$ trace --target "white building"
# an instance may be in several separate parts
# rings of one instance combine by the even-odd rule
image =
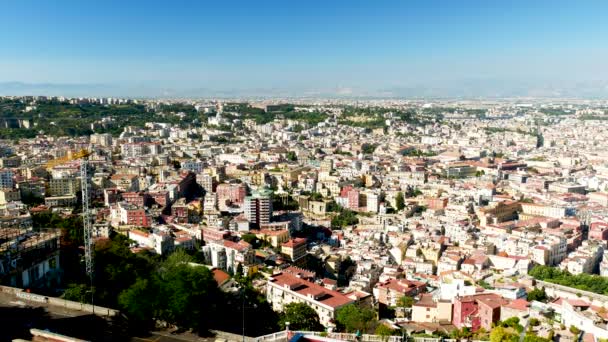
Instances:
[[[288,304],[294,302],[307,304],[317,312],[321,323],[326,327],[332,325],[332,321],[336,319],[336,311],[340,308],[356,301],[338,292],[300,278],[295,275],[287,273],[277,273],[268,279],[266,292],[268,302],[271,303],[273,310],[278,312],[283,311],[283,307]]]

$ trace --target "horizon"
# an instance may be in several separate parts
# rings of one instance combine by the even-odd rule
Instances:
[[[159,98],[208,97],[239,97],[440,98],[492,98],[515,97],[564,98],[608,98],[608,48],[599,44],[608,32],[608,27],[602,15],[608,8],[608,3],[597,1],[574,3],[563,1],[517,1],[506,3],[432,1],[421,4],[387,1],[373,2],[326,2],[286,3],[272,1],[257,3],[239,1],[217,4],[184,1],[177,4],[133,1],[125,4],[112,0],[102,6],[68,0],[57,3],[22,1],[5,5],[0,16],[0,30],[6,34],[0,52],[0,95],[110,96]]]

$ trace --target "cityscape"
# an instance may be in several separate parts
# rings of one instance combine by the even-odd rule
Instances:
[[[38,1],[8,5],[0,29],[13,27],[12,15],[29,9],[38,24],[21,32],[25,36],[74,32],[52,48],[39,41],[42,54],[19,49],[16,37],[8,39],[0,59],[0,341],[173,341],[270,342],[299,341],[436,342],[477,341],[506,342],[608,342],[608,105],[608,65],[605,50],[576,63],[563,54],[545,65],[525,64],[530,79],[523,79],[513,64],[489,63],[511,47],[530,57],[543,55],[510,35],[509,12],[531,28],[551,13],[557,19],[581,22],[569,31],[533,31],[551,45],[559,34],[566,48],[600,44],[595,31],[608,33],[600,24],[605,3],[524,5],[462,4],[400,4],[381,1],[375,4],[196,4],[126,4],[118,16],[116,2],[92,15],[90,4],[65,2],[65,12]],[[430,64],[391,49],[405,64],[390,64],[377,50],[346,58],[351,38],[371,46],[383,33],[408,38],[404,25],[423,24],[427,15],[440,17],[447,13],[446,22],[427,35],[444,44],[452,65],[430,57]],[[204,33],[218,18],[180,23],[202,9],[218,11],[217,17],[228,18],[227,8],[246,23],[214,28],[217,37],[231,37],[200,58],[219,69],[200,78],[191,58],[176,59],[173,51],[160,51],[146,60],[136,46],[154,40],[171,42]],[[125,40],[116,43],[124,52],[97,51],[104,42],[81,42],[90,52],[58,52],[82,34],[122,34],[124,15],[135,20]],[[448,23],[467,17],[472,23],[453,29],[474,40],[469,46],[484,56],[471,70],[462,68]],[[498,49],[477,35],[490,18],[501,19],[487,29],[510,40]],[[168,31],[185,37],[156,35],[145,16],[167,17]],[[262,25],[246,30],[255,17],[294,23],[284,31]],[[249,50],[256,41],[263,51],[269,42],[282,42],[273,55]],[[299,44],[309,44],[310,64],[304,64]],[[159,63],[153,76],[148,64],[166,58],[174,67]],[[92,24],[76,32],[68,19]],[[320,25],[325,31],[300,26],[303,20]],[[410,54],[427,46],[413,39]],[[459,72],[480,78],[481,82],[467,82]],[[99,57],[99,70],[89,70],[94,55]],[[369,36],[345,34],[369,28]],[[99,26],[110,19],[118,21],[117,27]],[[57,20],[51,33],[40,27]],[[229,52],[241,43],[238,60]],[[449,69],[450,81],[435,77]],[[328,54],[321,58],[314,52],[323,47]],[[586,39],[569,41],[577,33]],[[486,43],[488,51],[475,48]]]

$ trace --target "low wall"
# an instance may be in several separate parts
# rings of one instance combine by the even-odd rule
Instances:
[[[558,297],[568,299],[582,299],[589,302],[594,305],[605,306],[608,301],[608,296],[603,295],[592,292],[581,290],[574,288],[552,283],[539,280],[535,280],[536,282],[535,288],[544,288],[548,296],[553,297]]]
[[[19,299],[33,303],[45,305],[50,305],[76,311],[80,311],[106,317],[111,317],[119,314],[118,310],[76,302],[54,297],[48,297],[32,293],[26,292],[23,289],[5,286],[0,286],[0,292],[12,295]]]

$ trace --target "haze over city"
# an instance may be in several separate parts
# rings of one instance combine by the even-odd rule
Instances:
[[[605,1],[303,1],[180,1],[171,4],[161,1],[107,1],[102,4],[83,1],[28,1],[7,2],[0,13],[0,94],[34,94],[77,96],[196,97],[274,96],[435,97],[602,97],[608,94],[608,47],[603,43],[608,32],[605,16],[608,6]]]

